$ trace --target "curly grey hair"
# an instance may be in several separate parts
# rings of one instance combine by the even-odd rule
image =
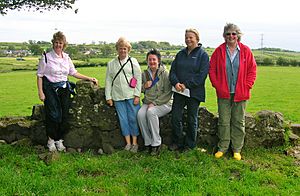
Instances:
[[[227,23],[224,27],[223,35],[224,39],[226,37],[226,33],[230,31],[235,31],[237,33],[238,41],[241,41],[241,36],[243,35],[239,27],[236,25],[232,23]]]

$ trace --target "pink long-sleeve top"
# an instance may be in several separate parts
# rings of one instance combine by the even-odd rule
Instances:
[[[76,70],[74,65],[68,54],[67,54],[63,52],[63,58],[59,57],[53,50],[47,53],[46,52],[47,64],[45,59],[45,55],[43,55],[38,64],[37,76],[40,77],[46,76],[49,81],[54,83],[57,82],[67,81],[68,79],[68,75],[72,75],[72,76],[77,73],[77,70]]]

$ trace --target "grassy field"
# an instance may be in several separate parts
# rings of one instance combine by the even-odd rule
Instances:
[[[0,73],[5,73],[15,71],[27,71],[36,70],[37,68],[38,62],[40,57],[32,56],[28,56],[30,57],[23,57],[22,59],[24,60],[16,60],[21,58],[12,57],[0,57]],[[103,61],[107,62],[108,59],[104,58],[94,58],[96,59],[91,59],[89,63],[93,63],[97,62],[98,63],[102,63]],[[87,62],[77,60],[73,60],[73,63],[78,64],[87,64]]]
[[[0,73],[13,71],[16,70],[32,70],[36,69],[37,65],[37,57],[29,57],[23,58],[23,61],[18,61],[17,58],[13,57],[0,57]]]
[[[221,159],[215,159],[211,153],[204,153],[197,149],[177,155],[164,148],[160,157],[154,157],[147,155],[143,152],[135,154],[123,151],[118,151],[111,155],[94,155],[91,151],[83,153],[73,153],[59,154],[57,159],[47,164],[38,157],[37,150],[32,147],[21,146],[0,145],[0,195],[292,195],[300,195],[300,164],[290,157],[286,157],[280,149],[267,149],[243,150],[245,159],[241,161],[236,161],[227,156]]]
[[[259,147],[255,149],[242,149],[243,161],[234,161],[229,154],[219,160],[215,159],[211,149],[207,147],[207,152],[203,152],[199,149],[177,154],[169,151],[164,147],[159,157],[153,157],[141,152],[134,154],[123,151],[117,151],[111,155],[96,155],[91,151],[80,153],[62,153],[50,163],[46,163],[39,158],[40,149],[33,147],[0,144],[0,195],[291,195],[300,195],[300,161],[288,156],[284,153],[287,146],[270,149],[264,149]],[[258,77],[252,92],[252,98],[247,106],[248,112],[254,113],[260,110],[267,109],[282,112],[287,120],[300,123],[300,116],[299,112],[300,106],[299,81],[300,67],[258,67]],[[17,71],[19,72],[0,73],[0,116],[27,116],[31,114],[32,105],[40,103],[37,96],[35,71]],[[105,67],[95,67],[93,68],[78,68],[79,72],[98,78],[102,87],[104,87]],[[207,101],[204,105],[211,111],[215,113],[217,110],[215,93],[208,79],[207,81]]]
[[[261,110],[271,110],[283,113],[286,119],[296,123],[300,123],[300,112],[299,114],[300,106],[300,93],[299,89],[300,83],[299,77],[300,73],[300,67],[258,67],[258,73],[257,80],[252,91],[252,97],[248,103],[247,111],[253,114]],[[35,71],[17,71],[19,72],[0,73],[0,81],[1,79],[0,87],[1,91],[0,96],[0,116],[27,116],[31,115],[32,105],[40,103],[37,95]],[[81,73],[96,77],[100,82],[100,86],[103,87],[106,67],[96,67],[92,68],[77,68]],[[215,92],[211,85],[208,79],[206,83],[207,95],[206,101],[203,105],[207,107],[211,112],[216,113],[217,109]],[[74,77],[69,79],[75,81]]]

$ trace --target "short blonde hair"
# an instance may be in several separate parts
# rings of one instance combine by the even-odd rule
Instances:
[[[54,46],[54,43],[57,41],[62,41],[64,43],[63,48],[64,49],[65,49],[67,45],[66,36],[60,31],[59,31],[55,33],[54,32],[53,37],[51,41]]]
[[[227,23],[224,27],[223,35],[224,39],[226,37],[226,33],[229,31],[235,31],[237,33],[238,41],[241,41],[241,36],[243,35],[239,27],[236,25],[232,23]]]
[[[123,37],[120,37],[116,43],[115,48],[116,46],[116,50],[118,50],[118,48],[122,47],[126,47],[128,50],[129,53],[132,47],[129,41],[125,40],[127,39]]]
[[[193,28],[188,28],[187,30],[186,28],[185,34],[189,32],[191,32],[195,34],[196,36],[197,41],[199,42],[200,40],[199,32],[195,29]]]

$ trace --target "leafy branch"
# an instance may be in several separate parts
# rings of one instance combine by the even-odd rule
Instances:
[[[0,0],[0,14],[4,15],[8,13],[9,10],[19,10],[17,11],[24,10],[33,10],[41,12],[45,11],[49,11],[54,9],[58,10],[63,9],[71,9],[74,4],[76,0]],[[75,10],[76,14],[77,10]]]

